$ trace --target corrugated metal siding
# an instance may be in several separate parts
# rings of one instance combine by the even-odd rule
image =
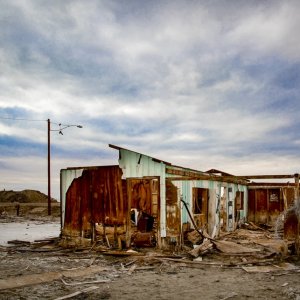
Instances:
[[[79,232],[87,230],[91,228],[91,224],[98,223],[109,225],[124,225],[128,211],[127,198],[124,194],[124,190],[121,177],[123,171],[117,166],[110,166],[106,167],[99,167],[91,169],[85,169],[80,177],[74,179],[66,192],[66,197],[64,231],[75,231]]]
[[[166,165],[162,162],[154,161],[151,157],[144,155],[131,151],[124,149],[120,149],[119,165],[123,172],[123,179],[132,178],[155,177],[159,177],[160,181],[160,233],[161,237],[166,237],[166,194],[165,177]]]
[[[61,225],[63,228],[64,224],[65,215],[66,197],[66,193],[74,179],[79,177],[82,175],[83,169],[84,168],[80,169],[62,169],[60,173],[60,187],[61,191],[60,191],[61,215]]]
[[[236,184],[221,182],[217,181],[197,180],[184,180],[180,181],[171,181],[178,189],[179,196],[187,203],[189,208],[192,213],[193,207],[192,190],[194,187],[199,188],[204,188],[209,189],[209,232],[212,233],[215,226],[218,226],[219,222],[219,216],[217,210],[218,200],[221,195],[221,186],[226,187],[227,193],[227,205],[229,200],[228,193],[228,188],[231,188],[233,197],[232,199],[232,211],[236,210],[235,209],[235,203],[234,199],[237,191],[241,191],[244,192],[244,210],[240,211],[241,217],[247,217],[247,207],[248,203],[247,190],[247,186]],[[182,212],[181,215],[181,224],[191,222],[187,212],[185,208],[181,205]],[[228,231],[235,229],[227,226]],[[233,225],[235,221],[233,217]],[[228,210],[227,214],[228,217]]]
[[[122,149],[120,149],[120,153],[119,164],[120,168],[122,168],[123,172],[123,178],[140,178],[148,176],[161,176],[161,177],[165,176],[165,172],[166,168],[164,162],[158,162],[154,161],[151,157],[134,152]]]
[[[167,206],[166,212],[167,236],[170,237],[175,237],[179,238],[181,231],[181,227],[180,206],[180,200],[178,197],[178,192],[177,188],[172,182],[168,181],[166,183],[166,208]]]

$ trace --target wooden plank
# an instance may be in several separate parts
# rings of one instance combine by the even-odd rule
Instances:
[[[92,266],[87,268],[81,269],[77,269],[75,273],[74,270],[67,270],[59,272],[48,272],[40,274],[35,274],[12,277],[5,279],[0,279],[0,290],[18,288],[26,286],[45,283],[61,279],[63,276],[68,277],[73,277],[71,278],[79,277],[108,270],[108,268],[104,268],[99,266]]]
[[[54,299],[57,300],[62,300],[72,298],[83,293],[87,293],[91,291],[95,290],[99,288],[98,286],[92,286],[87,288],[86,288],[80,291],[75,292],[61,297]]]
[[[196,258],[202,254],[206,252],[211,248],[213,247],[213,245],[210,240],[205,240],[202,244],[198,246],[194,249],[190,251],[189,250],[189,254]]]
[[[211,242],[215,245],[218,250],[224,253],[230,253],[234,254],[239,253],[250,253],[262,251],[258,249],[249,248],[238,244],[233,242],[227,241],[218,241],[214,240]]]
[[[235,176],[236,177],[242,179],[278,179],[293,178],[295,177],[294,173],[293,175],[251,175]]]
[[[178,263],[186,264],[188,266],[194,265],[195,266],[199,265],[199,266],[203,265],[212,266],[216,266],[229,267],[247,265],[252,264],[271,263],[275,260],[271,259],[261,259],[249,261],[238,262],[233,264],[233,263],[216,262],[208,261],[200,261],[194,260],[192,261],[184,259],[180,259],[164,258],[154,257],[154,259],[161,261],[170,261]]]
[[[267,239],[263,239],[259,238],[261,239],[252,239],[252,243],[253,242],[256,244],[263,246],[267,248],[272,252],[281,253],[279,254],[287,255],[288,253],[288,244],[283,240]]]

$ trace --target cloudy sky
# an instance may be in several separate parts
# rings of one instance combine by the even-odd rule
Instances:
[[[300,171],[298,157],[300,145],[300,98],[300,1],[226,0],[147,1],[55,0],[0,0],[0,188],[19,190],[29,188],[47,192],[47,119],[51,120],[51,130],[59,129],[58,124],[80,124],[84,128],[71,127],[64,130],[62,136],[56,131],[51,132],[52,195],[59,198],[59,170],[66,167],[117,164],[117,151],[108,147],[109,143],[141,152],[180,165],[204,171],[214,168],[238,175],[261,174],[293,174]]]

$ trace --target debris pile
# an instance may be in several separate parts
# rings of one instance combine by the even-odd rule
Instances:
[[[9,241],[9,247],[4,247],[0,249],[2,265],[4,269],[10,264],[15,264],[15,268],[10,268],[5,278],[0,277],[0,291],[8,295],[10,291],[19,291],[31,286],[48,286],[56,289],[55,296],[57,300],[71,298],[81,294],[85,295],[96,293],[102,299],[110,298],[110,286],[115,283],[126,278],[140,274],[151,276],[157,275],[176,276],[183,272],[189,272],[193,269],[205,272],[209,268],[213,268],[216,272],[230,270],[239,270],[253,275],[262,273],[269,274],[273,278],[288,275],[300,275],[300,267],[299,260],[293,260],[291,245],[283,240],[274,238],[275,233],[261,228],[254,224],[246,223],[243,227],[232,232],[223,234],[219,239],[212,239],[203,231],[203,237],[197,238],[198,231],[191,231],[187,236],[191,246],[186,246],[175,252],[150,248],[137,248],[124,250],[95,243],[93,245],[70,248],[61,247],[59,237],[31,242],[17,240]],[[300,290],[290,287],[287,281],[281,284],[284,291],[295,296],[300,295]],[[11,259],[16,256],[22,258],[18,262]],[[230,294],[219,297],[224,299]],[[235,290],[234,294],[239,295]]]

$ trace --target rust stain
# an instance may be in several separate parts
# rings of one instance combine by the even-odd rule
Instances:
[[[248,192],[248,220],[253,222],[262,223],[267,223],[271,225],[275,224],[276,221],[281,212],[283,212],[286,207],[292,203],[294,198],[294,188],[288,187],[280,187],[276,188],[264,188],[250,189]]]
[[[171,182],[167,181],[166,184],[166,215],[167,231],[167,235],[170,236],[176,236],[180,235],[181,222],[180,209],[178,202],[178,198],[177,189]]]
[[[121,179],[122,171],[118,166],[110,166],[108,167],[99,167],[95,169],[90,169],[84,170],[81,177],[74,179],[66,194],[65,228],[67,230],[74,231],[82,231],[91,229],[91,224],[100,223],[107,225],[124,225],[128,210],[127,199],[124,189],[124,184]]]

